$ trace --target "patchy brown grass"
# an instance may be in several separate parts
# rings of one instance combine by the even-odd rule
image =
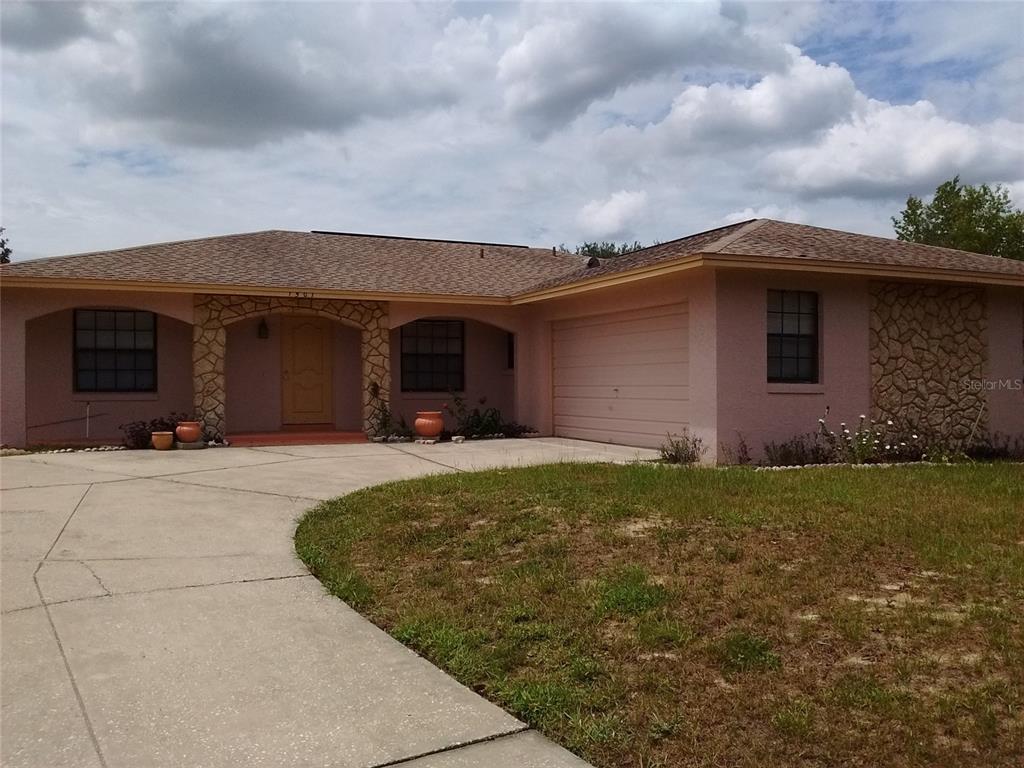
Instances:
[[[1024,747],[1024,467],[1006,464],[956,467],[830,468],[790,472],[569,465],[441,476],[383,486],[322,504],[308,513],[296,533],[297,552],[329,590],[465,683],[598,766],[938,766],[1019,766]]]

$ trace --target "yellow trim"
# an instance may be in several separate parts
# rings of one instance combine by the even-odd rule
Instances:
[[[375,292],[328,290],[301,290],[263,286],[169,282],[130,281],[72,278],[44,278],[13,276],[4,276],[0,282],[1,287],[129,291],[143,291],[162,293],[228,294],[233,295],[328,299],[340,299],[356,301],[396,301],[438,303],[459,303],[489,305],[509,305],[510,299],[506,297],[448,294]]]

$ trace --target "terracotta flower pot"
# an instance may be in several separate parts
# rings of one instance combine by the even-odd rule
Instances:
[[[198,441],[203,433],[199,421],[183,421],[178,423],[175,433],[179,442],[186,443],[192,443]]]
[[[167,431],[157,431],[152,433],[151,439],[153,447],[157,450],[169,450],[173,447],[174,437],[174,433]]]
[[[430,439],[437,438],[443,430],[444,424],[442,412],[438,411],[417,411],[414,427],[417,435],[422,438]]]

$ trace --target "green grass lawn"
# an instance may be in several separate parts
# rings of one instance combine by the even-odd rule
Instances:
[[[440,476],[382,486],[322,504],[306,514],[296,534],[296,551],[330,591],[464,683],[598,766],[1021,766],[1024,738],[1024,466],[993,464],[949,467],[831,468],[770,472],[643,466],[563,465]]]

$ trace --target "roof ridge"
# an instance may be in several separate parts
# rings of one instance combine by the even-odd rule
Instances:
[[[740,228],[720,238],[705,248],[701,248],[701,252],[710,253],[716,253],[732,243],[740,239],[751,232],[759,228],[769,221],[769,219],[757,218],[742,223]]]
[[[688,240],[722,230],[757,221],[757,219],[754,219],[745,221],[732,223],[709,229],[696,232],[666,241],[657,242],[616,257],[610,257],[610,260],[616,260],[624,258],[631,258],[646,251],[663,247]]]
[[[310,230],[308,234],[371,238],[408,241],[474,245],[534,250],[546,250],[527,245],[486,241],[477,241],[422,237],[368,233],[346,232],[323,230]]]

